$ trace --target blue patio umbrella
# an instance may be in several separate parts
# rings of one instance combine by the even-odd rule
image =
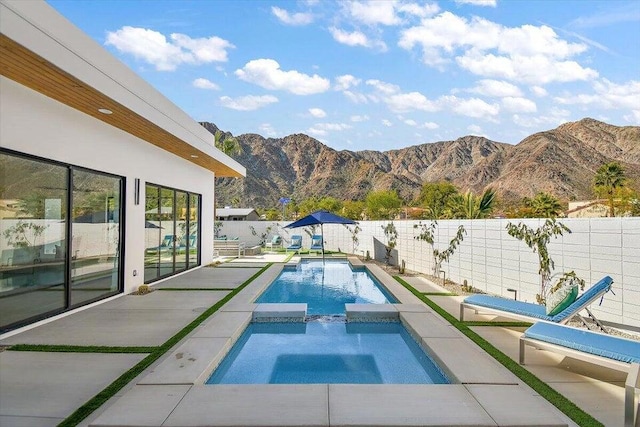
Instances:
[[[324,260],[324,247],[323,224],[356,224],[356,222],[350,219],[348,219],[324,210],[318,210],[284,227],[285,228],[295,228],[320,224],[321,228],[322,240],[321,244],[322,248],[322,256]]]

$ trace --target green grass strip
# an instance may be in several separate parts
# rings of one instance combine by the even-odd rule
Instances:
[[[175,288],[171,287],[171,288],[167,287],[169,288],[164,288],[156,289],[154,290],[161,291],[232,291],[236,289],[237,288]]]
[[[295,254],[295,252],[293,252],[287,256],[283,262],[286,263],[290,261],[293,257]]]
[[[525,383],[579,425],[583,427],[603,427],[605,426],[580,408],[564,396],[499,350],[479,335],[469,328],[467,324],[460,321],[427,297],[419,292],[408,283],[398,276],[393,278],[401,284],[432,309],[448,321],[466,336],[513,373]]]
[[[232,298],[270,267],[270,263],[252,276],[240,286],[211,307],[205,311],[194,320],[168,340],[137,364],[123,374],[95,396],[75,411],[58,425],[60,427],[71,427],[77,425],[106,402],[164,354],[179,342]]]
[[[451,292],[423,292],[420,294],[424,295],[429,296],[458,296],[458,294]]]
[[[144,347],[146,346],[88,346],[66,345],[23,344],[16,344],[7,349],[7,351],[40,352],[58,352],[89,353],[153,353],[158,347],[152,346]]]
[[[525,322],[495,321],[465,321],[464,324],[468,326],[477,326],[500,327],[523,327],[527,328],[533,325],[529,322]]]

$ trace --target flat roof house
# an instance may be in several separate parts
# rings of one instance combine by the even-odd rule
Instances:
[[[211,134],[131,70],[43,1],[0,0],[0,205],[6,207],[0,211],[0,333],[121,293],[133,292],[139,286],[209,262],[213,259],[214,201],[214,177],[239,177],[247,174],[244,167],[214,147],[214,138]]]

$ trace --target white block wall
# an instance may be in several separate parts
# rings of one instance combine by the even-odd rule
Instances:
[[[640,217],[630,218],[576,218],[559,220],[573,232],[551,241],[548,248],[555,265],[554,273],[574,270],[590,286],[607,274],[614,279],[613,293],[607,293],[601,305],[592,304],[592,311],[601,319],[610,322],[640,327]],[[463,225],[467,232],[462,243],[448,262],[443,263],[442,268],[447,278],[460,283],[466,279],[470,285],[487,292],[511,298],[513,294],[507,288],[518,290],[518,299],[535,303],[535,295],[539,292],[538,257],[526,244],[508,235],[506,227],[509,222],[516,223],[523,222],[534,229],[544,224],[544,219],[491,219],[487,220],[451,220],[438,222],[435,247],[441,250],[446,249],[450,240],[455,236],[459,225]],[[430,245],[414,238],[420,233],[414,227],[419,221],[394,221],[398,234],[397,248],[400,260],[404,260],[408,269],[432,275],[433,263]],[[280,223],[265,221],[251,222],[223,222],[222,234],[235,237],[250,244],[257,244],[260,238],[251,234],[251,225],[259,235],[270,225],[273,230],[270,235],[278,233],[288,242],[291,234],[302,234],[304,247],[310,246],[310,239],[303,229],[286,230],[282,228],[287,222]],[[358,224],[362,230],[358,235],[360,242],[355,254],[364,255],[368,250],[373,257],[373,238],[385,242],[383,228],[389,221],[363,221]],[[327,249],[353,253],[352,237],[343,225],[324,225],[325,245]]]

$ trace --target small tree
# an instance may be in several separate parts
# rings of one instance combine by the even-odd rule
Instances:
[[[393,250],[396,246],[398,234],[395,226],[393,222],[389,222],[386,226],[381,226],[384,232],[387,242],[385,245],[385,260],[387,265],[391,265],[392,253]]]
[[[419,235],[414,237],[415,239],[424,241],[431,245],[434,264],[433,270],[436,277],[440,277],[441,266],[442,262],[448,261],[464,238],[466,231],[463,225],[460,225],[457,230],[456,234],[449,244],[448,248],[443,251],[441,251],[435,248],[435,239],[434,237],[437,226],[437,221],[433,220],[429,225],[421,223],[414,225],[414,229],[419,229],[421,230]]]
[[[223,226],[223,222],[221,221],[215,221],[214,224],[214,237],[217,238],[219,237],[219,234]]]
[[[353,250],[352,253],[355,254],[359,245],[359,241],[358,234],[361,230],[361,229],[357,223],[353,229],[344,223],[343,225],[349,232],[351,236]]]
[[[272,229],[272,226],[267,226],[264,231],[264,232],[260,233],[260,240],[259,245],[263,247],[265,243],[268,236]],[[253,236],[258,236],[258,233],[254,226],[249,226],[251,232]]]
[[[39,249],[36,245],[38,239],[49,225],[38,225],[32,222],[27,222],[20,220],[14,225],[3,231],[3,236],[7,239],[7,243],[15,248],[21,248],[31,253],[34,259],[40,258],[38,255]]]
[[[571,233],[571,230],[563,224],[553,219],[547,219],[543,226],[533,229],[522,223],[515,225],[509,222],[506,227],[508,234],[522,241],[536,253],[538,254],[539,261],[540,287],[540,293],[536,295],[536,299],[539,304],[544,304],[550,283],[551,279],[551,272],[554,268],[554,262],[549,255],[547,246],[550,241],[551,237],[562,236],[564,232]],[[575,276],[574,272],[569,273],[564,273],[563,277]],[[584,281],[581,285],[584,286]]]

